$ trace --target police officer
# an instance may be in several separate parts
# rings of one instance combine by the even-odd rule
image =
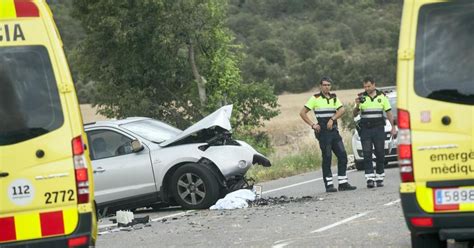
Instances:
[[[320,81],[320,85],[321,91],[310,98],[300,112],[301,117],[314,131],[316,137],[319,141],[320,148],[322,153],[322,160],[323,180],[326,188],[326,192],[337,192],[337,190],[334,186],[331,168],[332,152],[334,152],[338,160],[338,191],[354,190],[357,188],[349,184],[346,173],[347,165],[347,156],[341,136],[339,134],[337,127],[337,119],[341,117],[344,112],[342,104],[336,96],[336,94],[329,93],[330,91],[332,80],[328,77],[323,77]],[[307,115],[308,112],[314,110],[315,116],[316,114],[317,123],[313,123]]]
[[[368,189],[369,188],[373,188],[376,182],[377,187],[383,187],[385,154],[384,150],[385,136],[385,132],[384,128],[385,124],[385,120],[383,112],[386,112],[386,115],[392,127],[391,131],[391,135],[394,136],[396,132],[391,111],[391,106],[385,94],[376,89],[374,80],[370,77],[366,77],[363,81],[365,92],[360,93],[356,99],[355,98],[356,105],[353,111],[354,118],[361,110],[361,117],[359,125],[360,129],[359,134],[361,141],[363,151],[365,174]],[[374,148],[376,159],[376,172],[374,175],[374,169],[372,163],[372,148]]]

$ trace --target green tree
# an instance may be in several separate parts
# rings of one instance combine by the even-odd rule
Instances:
[[[78,48],[81,75],[83,79],[95,81],[97,92],[92,102],[99,106],[99,112],[109,117],[124,117],[138,115],[156,117],[180,127],[185,127],[224,104],[234,103],[235,116],[232,121],[236,130],[241,126],[255,127],[278,114],[275,96],[270,86],[256,83],[244,84],[240,74],[241,48],[233,42],[233,38],[226,26],[226,2],[218,0],[156,0],[140,1],[118,0],[74,0],[74,13],[81,21],[88,35]],[[259,93],[252,95],[249,89]]]
[[[402,2],[394,0],[265,0],[258,1],[243,0],[232,0],[233,11],[230,20],[243,20],[244,26],[237,25],[231,21],[229,27],[235,32],[237,40],[244,44],[246,56],[241,67],[243,71],[242,75],[245,81],[255,80],[268,82],[273,86],[278,94],[284,91],[297,92],[306,91],[312,88],[321,75],[331,75],[341,89],[360,87],[360,80],[366,75],[373,75],[381,85],[393,85],[395,77],[395,63]],[[274,63],[278,63],[278,71],[276,74]],[[251,20],[259,20],[252,24]]]
[[[320,48],[321,44],[320,45],[321,40],[318,35],[318,29],[313,25],[305,25],[298,28],[294,34],[292,38],[292,48],[297,54],[301,60],[306,60],[306,59],[314,57],[315,52]]]

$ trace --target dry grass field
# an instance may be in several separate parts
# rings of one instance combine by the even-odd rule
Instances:
[[[283,157],[289,154],[294,154],[305,148],[318,145],[314,138],[310,128],[303,122],[299,116],[299,112],[306,102],[311,96],[319,91],[317,88],[312,91],[298,94],[284,94],[279,96],[278,102],[280,107],[281,114],[271,120],[266,122],[264,129],[270,136],[275,149],[275,157]],[[81,109],[84,123],[108,119],[103,116],[96,114],[96,109],[91,107],[90,105],[81,105]],[[357,93],[363,91],[360,89],[356,89],[354,90],[345,90],[335,91],[340,100],[345,104],[348,103],[352,103],[355,98]],[[344,131],[342,134],[347,144],[351,135]],[[350,110],[346,110],[346,114],[349,114]],[[314,114],[310,114],[311,118],[314,118]]]
[[[276,154],[280,154],[280,156],[285,156],[289,154],[296,153],[309,146],[318,146],[318,145],[311,130],[305,122],[300,118],[299,113],[308,99],[320,90],[315,89],[314,91],[297,94],[286,94],[280,95],[278,101],[281,113],[280,115],[265,123],[265,129],[269,134],[275,148]],[[361,92],[360,88],[351,90],[342,90],[334,92],[344,104],[348,104],[352,103],[356,97],[357,93]],[[342,135],[347,145],[350,140],[350,134],[346,131],[342,131]],[[308,114],[313,120],[314,118],[314,114]],[[350,110],[346,110],[345,114],[349,114]]]
[[[80,106],[83,119],[83,122],[86,123],[94,122],[97,121],[106,120],[108,119],[104,116],[100,115],[96,113],[96,108],[93,107],[89,104],[81,104]]]

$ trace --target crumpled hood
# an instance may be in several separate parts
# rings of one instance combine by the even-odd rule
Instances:
[[[181,140],[202,130],[207,129],[218,126],[229,131],[231,130],[231,126],[230,121],[233,105],[227,105],[220,108],[214,112],[202,119],[200,121],[189,127],[176,136],[165,141],[159,144],[163,147],[171,145],[171,144]]]

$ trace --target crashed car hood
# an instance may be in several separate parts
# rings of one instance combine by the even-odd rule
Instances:
[[[162,147],[168,146],[194,134],[202,130],[209,129],[217,126],[229,131],[231,130],[230,118],[231,116],[233,105],[227,105],[220,108],[214,112],[202,119],[200,121],[189,127],[176,136],[165,141],[159,144]]]

